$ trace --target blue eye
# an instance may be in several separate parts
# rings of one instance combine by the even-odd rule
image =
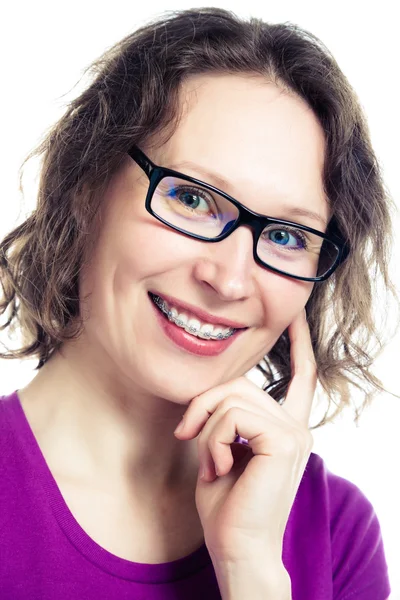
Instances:
[[[299,230],[292,228],[283,228],[282,226],[279,228],[271,229],[268,231],[264,232],[263,236],[268,235],[268,239],[280,246],[292,249],[303,249],[307,248],[306,240],[304,234]]]

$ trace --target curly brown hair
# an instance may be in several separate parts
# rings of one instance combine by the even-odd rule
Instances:
[[[212,8],[168,12],[140,28],[107,51],[87,69],[92,78],[90,85],[69,104],[65,113],[23,163],[35,156],[43,158],[36,209],[0,243],[0,279],[3,291],[0,315],[8,314],[1,329],[19,330],[22,340],[19,349],[0,354],[0,358],[38,357],[38,370],[65,340],[77,337],[82,332],[83,322],[79,312],[78,274],[91,252],[102,194],[132,145],[148,146],[155,137],[169,139],[180,121],[179,91],[186,77],[201,73],[260,74],[287,91],[298,95],[312,108],[325,133],[324,187],[333,212],[327,231],[335,224],[350,249],[350,254],[329,279],[315,284],[306,308],[318,371],[318,380],[328,398],[328,408],[323,418],[313,429],[333,420],[350,402],[351,387],[355,386],[364,393],[363,409],[377,391],[385,391],[380,380],[369,369],[385,344],[383,324],[377,325],[373,302],[379,298],[382,314],[389,314],[389,292],[398,304],[398,297],[388,274],[389,254],[392,248],[391,211],[395,206],[384,185],[379,165],[371,145],[368,125],[355,93],[330,52],[317,37],[293,24],[270,24],[256,18],[244,20],[229,11]],[[289,336],[286,330],[257,368],[266,376],[265,388],[279,403],[285,396],[291,376]],[[327,419],[331,401],[337,410]]]

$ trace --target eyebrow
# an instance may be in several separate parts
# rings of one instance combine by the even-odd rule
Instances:
[[[214,182],[214,185],[223,191],[225,190],[229,190],[231,196],[235,197],[232,191],[230,183],[222,176],[214,172],[208,170],[197,164],[190,161],[183,161],[171,164],[168,168],[178,171],[182,168],[188,168],[198,172],[205,178],[204,183],[208,180]],[[318,213],[311,210],[287,204],[280,205],[280,208],[286,215],[301,216],[307,217],[310,219],[316,221],[325,228],[327,225],[326,219]]]

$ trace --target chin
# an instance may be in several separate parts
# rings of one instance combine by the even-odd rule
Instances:
[[[196,372],[194,368],[192,373],[187,371],[183,374],[172,374],[166,375],[166,371],[160,368],[158,372],[148,377],[146,382],[142,381],[143,388],[148,390],[150,394],[178,404],[187,405],[193,398],[222,383],[221,379],[212,376],[210,368],[210,376],[205,378],[204,373]]]

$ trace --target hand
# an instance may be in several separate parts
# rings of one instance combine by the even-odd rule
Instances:
[[[291,509],[313,446],[313,438],[308,426],[317,380],[317,371],[304,309],[289,326],[292,377],[284,404],[280,405],[267,393],[244,376],[208,390],[193,399],[185,412],[183,429],[175,434],[179,439],[188,440],[198,436],[198,451],[200,467],[195,496],[196,505],[203,528],[206,546],[213,560],[219,563],[249,561],[249,557],[259,553],[272,558],[281,557],[284,533]],[[233,443],[237,435],[248,440],[248,444]],[[200,478],[202,465],[205,469],[205,479]]]

